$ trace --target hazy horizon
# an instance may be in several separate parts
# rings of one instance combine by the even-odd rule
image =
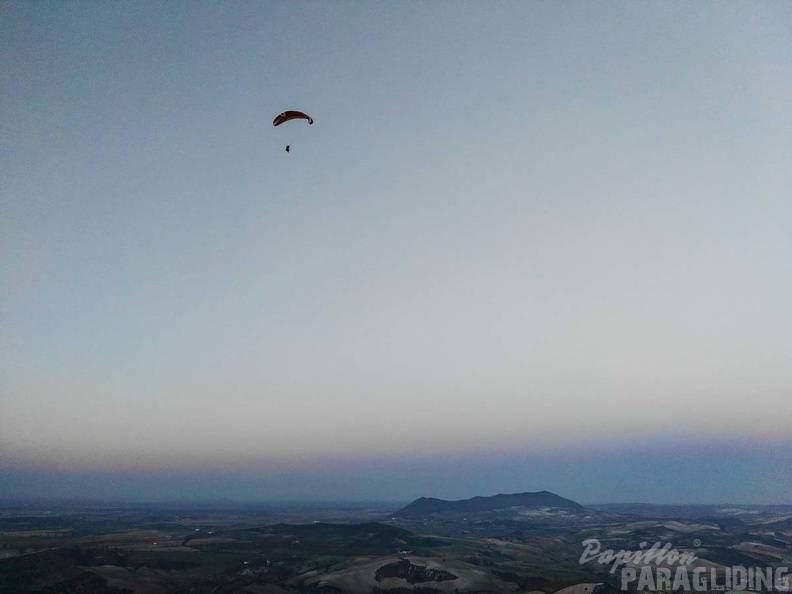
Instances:
[[[580,503],[725,504],[792,505],[784,488],[790,480],[787,469],[792,467],[792,447],[773,444],[763,447],[737,439],[701,442],[681,439],[629,447],[610,444],[582,451],[575,447],[547,448],[542,452],[475,451],[445,456],[431,455],[402,459],[391,457],[344,459],[315,456],[302,463],[257,468],[189,469],[95,472],[66,469],[8,468],[0,476],[0,498],[61,498],[127,499],[143,501],[234,501],[245,502],[300,501],[411,501],[423,496],[454,500],[505,493],[549,491]]]
[[[0,497],[83,496],[371,499],[466,496],[548,490],[573,500],[664,503],[790,503],[792,490],[792,232],[792,4],[585,3],[104,3],[4,2],[0,22],[0,317]],[[315,119],[272,126],[273,117],[287,109],[303,109]]]

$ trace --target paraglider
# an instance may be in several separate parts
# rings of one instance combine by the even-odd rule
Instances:
[[[278,115],[273,121],[273,126],[278,126],[283,123],[295,119],[306,119],[309,124],[313,124],[313,120],[310,116],[303,112],[299,111],[292,110],[288,110]]]
[[[298,119],[303,119],[307,120],[309,125],[313,123],[313,119],[307,114],[303,112],[294,110],[288,110],[278,115],[273,121],[273,126],[277,127],[282,124],[291,120]],[[285,152],[290,153],[290,145],[286,145]]]

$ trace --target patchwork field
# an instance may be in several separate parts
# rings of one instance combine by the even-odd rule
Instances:
[[[168,594],[320,592],[378,593],[521,592],[576,594],[610,594],[621,590],[620,573],[601,552],[636,551],[655,543],[674,545],[674,549],[695,556],[695,566],[722,573],[730,566],[779,567],[792,565],[792,536],[787,526],[792,509],[763,507],[743,508],[689,507],[672,510],[650,506],[600,506],[596,507],[532,505],[532,499],[509,499],[507,508],[497,498],[480,498],[463,506],[431,499],[399,510],[399,504],[343,506],[208,506],[126,505],[86,506],[78,504],[2,505],[0,516],[0,593]],[[597,553],[583,559],[584,542],[597,542]],[[642,563],[626,563],[630,567],[641,569]]]

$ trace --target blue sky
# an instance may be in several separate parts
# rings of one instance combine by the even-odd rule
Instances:
[[[100,492],[142,497],[191,496],[382,498],[449,497],[547,489],[588,501],[789,501],[792,436],[789,420],[792,348],[792,6],[788,3],[318,3],[10,3],[3,3],[0,24],[0,105],[1,252],[0,495]],[[305,109],[316,123],[294,121],[273,129],[272,118],[285,109]],[[656,483],[670,467],[683,479]]]

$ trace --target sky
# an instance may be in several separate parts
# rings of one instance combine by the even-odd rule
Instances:
[[[404,500],[427,496],[455,499],[496,493],[549,490],[582,502],[792,503],[792,3],[426,2],[45,2],[0,3],[0,497],[75,497]],[[304,110],[315,119],[272,126],[273,117],[287,109]]]

